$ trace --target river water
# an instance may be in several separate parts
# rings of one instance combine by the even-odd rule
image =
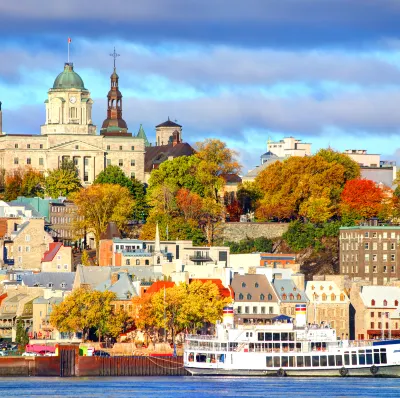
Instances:
[[[0,398],[7,397],[72,397],[76,398],[87,397],[150,397],[177,398],[182,397],[191,398],[230,397],[288,397],[292,398],[307,397],[400,397],[400,379],[356,378],[262,378],[196,377],[111,377],[103,378],[0,378]]]

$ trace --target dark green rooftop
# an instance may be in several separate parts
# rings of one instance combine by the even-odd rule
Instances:
[[[55,80],[53,85],[53,89],[69,89],[73,88],[85,90],[84,83],[82,79],[73,69],[73,63],[65,63],[63,72],[60,73]]]

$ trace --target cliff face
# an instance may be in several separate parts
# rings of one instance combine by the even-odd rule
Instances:
[[[338,238],[324,238],[323,241],[324,248],[317,251],[313,248],[306,248],[296,253],[298,261],[300,265],[301,272],[305,274],[306,280],[312,280],[314,275],[328,275],[339,274],[340,271],[339,266],[339,243]],[[288,253],[293,252],[284,240],[278,240],[275,245],[275,251],[278,253]]]

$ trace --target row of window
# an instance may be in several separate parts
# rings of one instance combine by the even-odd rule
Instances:
[[[133,261],[129,260],[131,259],[126,259],[126,265],[128,266],[133,265]],[[136,265],[140,265],[140,260],[138,259],[135,260]],[[149,265],[149,260],[147,260],[149,259],[145,260],[145,265]]]
[[[28,165],[32,165],[32,160],[29,156],[27,159],[26,157],[26,164]],[[14,165],[19,165],[20,163],[20,161],[18,157],[15,157],[14,160]],[[44,164],[44,160],[43,158],[39,158],[39,166],[43,166]]]
[[[118,161],[118,165],[119,167],[123,167],[124,166],[124,162],[123,159],[119,159]],[[130,165],[131,167],[135,166],[135,160],[133,159],[130,160]],[[107,159],[107,166],[109,166],[113,163],[111,163],[111,159]]]
[[[249,292],[246,296],[247,301],[248,300],[252,300],[253,297]],[[264,301],[266,296],[264,294],[260,294],[259,299],[261,300],[259,301]],[[239,301],[244,299],[244,296],[241,292],[238,296]],[[273,297],[271,294],[268,294],[268,301],[270,301],[274,298]],[[255,298],[257,298],[256,296]]]
[[[397,232],[390,232],[384,231],[386,232],[379,233],[379,237],[377,232],[371,232],[367,231],[363,233],[363,237],[366,238],[376,238],[381,237],[384,239],[388,239],[388,238],[392,239],[396,239],[396,233]],[[358,232],[345,232],[341,233],[341,239],[350,238],[357,238],[361,236]]]
[[[329,298],[332,301],[336,301],[337,299],[337,295],[333,293],[329,295],[328,295],[324,293],[321,295],[321,300],[324,301],[328,301]],[[340,301],[345,301],[346,297],[342,292],[339,297]],[[314,299],[317,300],[320,298],[320,296],[314,292],[313,295]]]
[[[388,245],[388,242],[383,242],[382,245],[382,249],[385,250],[389,250],[387,249],[394,250],[396,249],[396,243],[392,242],[391,241]],[[378,250],[378,243],[373,241],[372,246],[369,242],[365,242],[364,245],[364,249],[368,250],[370,249],[374,250]]]
[[[389,318],[389,313],[387,312],[377,312],[377,317],[379,318],[384,317]],[[400,301],[396,300],[394,302],[395,307],[398,307]],[[370,314],[371,318],[374,318],[375,316],[375,312],[371,312]],[[397,321],[396,323],[396,330],[397,328]],[[386,303],[388,302],[385,299]],[[375,305],[375,300],[374,303],[373,305]]]
[[[273,367],[277,368],[294,367],[334,367],[366,365],[378,365],[387,363],[386,349],[381,349],[381,353],[378,349],[368,349],[366,350],[360,350],[357,352],[345,352],[344,355],[306,355],[270,356],[266,356],[266,366],[270,368]]]
[[[111,145],[107,145],[107,150],[111,150]],[[124,150],[122,145],[120,145],[118,150]],[[131,150],[134,151],[135,149],[135,147],[133,146],[131,146]],[[115,150],[117,149],[112,148]]]
[[[19,144],[17,143],[15,143],[15,149],[18,149],[19,148]],[[31,149],[31,144],[27,144],[26,147],[27,149]],[[39,149],[43,149],[43,144],[39,144]]]
[[[51,208],[51,212],[58,213],[56,212],[69,213],[74,213],[76,212],[76,208],[75,207],[59,206],[52,206]]]
[[[250,314],[250,306],[244,306],[244,314]],[[266,314],[266,308],[265,306],[261,306],[260,309],[260,314]],[[257,306],[253,306],[252,309],[252,314],[257,314],[258,312],[258,308]],[[274,308],[272,307],[268,307],[268,313],[270,314],[274,314]],[[242,306],[238,306],[237,309],[237,314],[242,314]]]
[[[69,217],[60,217],[52,216],[51,218],[51,222],[54,224],[58,224],[71,223],[74,219],[75,218]]]
[[[382,261],[387,262],[388,260],[388,254],[383,254],[382,257]],[[390,257],[390,261],[394,262],[395,260],[396,262],[396,256],[395,254],[391,254]],[[372,261],[378,261],[378,255],[376,254],[372,254]],[[369,254],[365,254],[365,261],[370,261],[370,256]]]
[[[388,302],[385,298],[385,300],[383,300],[383,305],[384,307],[388,306]],[[394,300],[394,306],[397,307],[399,305],[399,301],[398,300]],[[376,305],[376,302],[373,298],[371,301],[371,305],[374,306]],[[371,314],[373,314],[372,312]]]

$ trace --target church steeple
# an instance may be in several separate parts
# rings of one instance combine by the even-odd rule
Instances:
[[[115,60],[118,55],[114,48],[114,53],[110,55],[114,57],[114,69],[112,74],[110,77],[110,90],[107,96],[108,101],[107,110],[107,119],[104,120],[101,130],[101,134],[108,133],[127,133],[128,128],[126,123],[122,117],[122,95],[119,89],[119,77],[116,71]]]

